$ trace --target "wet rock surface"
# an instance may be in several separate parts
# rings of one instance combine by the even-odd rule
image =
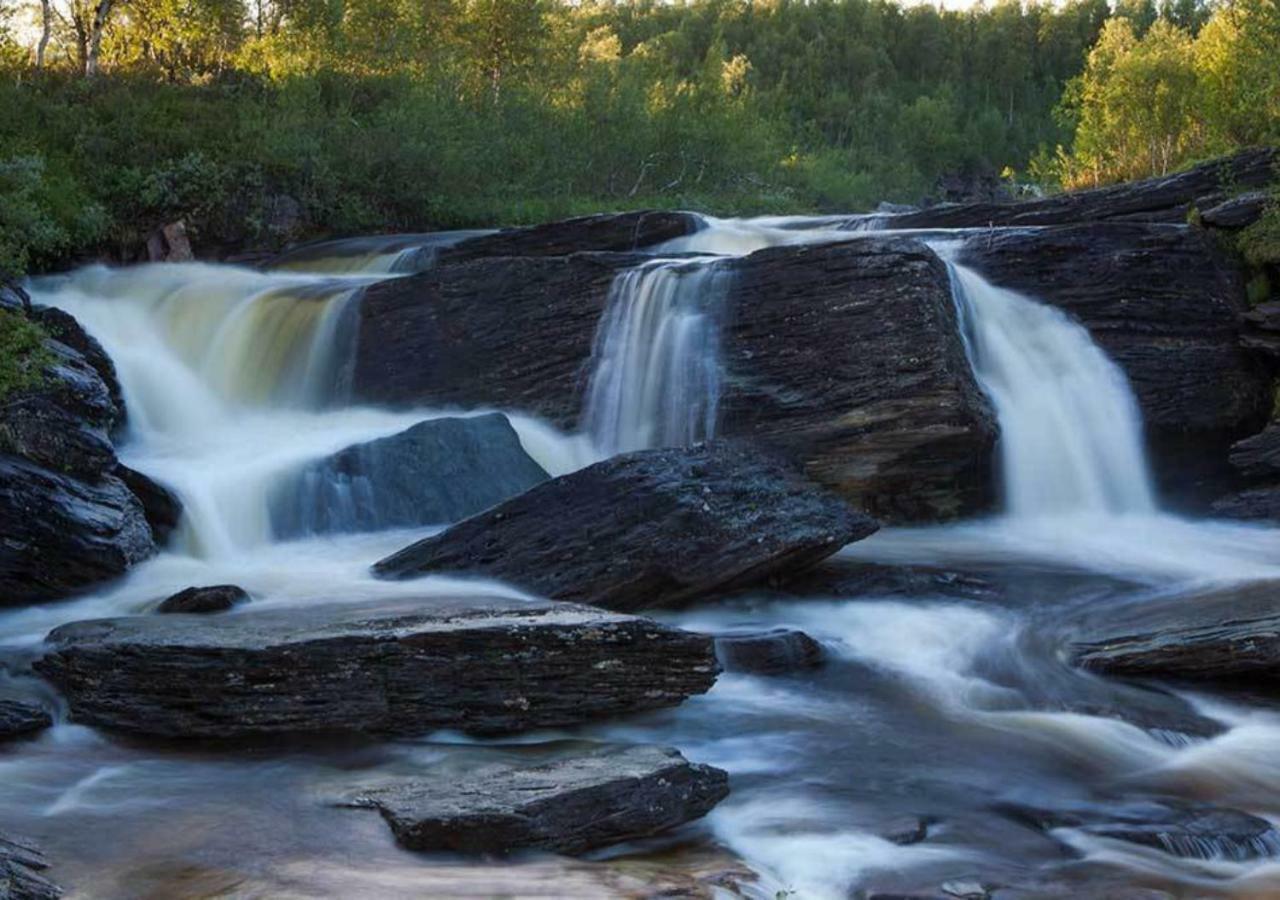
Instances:
[[[184,507],[180,499],[173,491],[141,472],[120,464],[115,468],[115,474],[140,501],[147,522],[151,529],[155,542],[160,546],[166,545],[180,523]]]
[[[20,736],[32,734],[52,726],[53,720],[48,711],[39,704],[28,700],[5,698],[0,698],[0,741]]]
[[[191,613],[196,614],[205,614],[229,611],[235,606],[249,601],[249,595],[244,589],[234,585],[219,585],[206,587],[189,587],[167,598],[160,603],[156,611],[163,614]]]
[[[506,853],[519,850],[539,850],[575,854],[628,840],[655,835],[703,816],[729,793],[728,775],[720,769],[688,762],[677,750],[651,745],[597,745],[548,763],[493,763],[444,781],[428,776],[407,778],[357,793],[345,801],[350,805],[375,808],[384,816],[400,844],[412,850],[475,853]]]
[[[517,434],[505,416],[497,413],[472,417],[444,418],[425,421],[396,435],[356,445],[310,465],[276,489],[271,505],[272,529],[278,537],[349,531],[361,531],[448,523],[470,516],[548,479],[547,473],[524,451]]]
[[[1075,664],[1112,675],[1170,677],[1192,680],[1274,679],[1280,676],[1280,583],[1264,581],[1188,594],[1146,603],[1114,616],[1111,621],[1096,623],[1075,639],[1069,650]]]
[[[583,251],[631,251],[650,247],[693,233],[702,225],[698,217],[687,213],[662,211],[639,211],[626,213],[590,215],[561,221],[526,227],[505,229],[465,240],[440,252],[438,263],[445,264],[484,257],[562,256]]]
[[[768,630],[723,633],[715,636],[716,655],[725,671],[767,675],[784,674],[820,667],[825,659],[822,645],[800,630],[784,628]]]
[[[50,866],[42,851],[33,843],[21,837],[0,832],[0,896],[10,900],[55,900],[63,895],[62,889],[43,874]]]
[[[876,530],[877,524],[773,458],[735,443],[718,442],[681,450],[653,450],[619,456],[553,480],[379,561],[373,569],[381,577],[408,578],[435,572],[468,573],[503,579],[545,596],[623,611],[679,605],[708,594],[751,584],[803,569]]]
[[[642,619],[575,605],[498,598],[464,597],[244,612],[233,616],[152,615],[71,623],[50,633],[48,654],[33,667],[66,695],[73,721],[129,732],[160,736],[221,738],[300,732],[366,732],[419,733],[442,727],[487,734],[568,725],[598,718],[673,705],[710,688],[718,672],[711,639]]]

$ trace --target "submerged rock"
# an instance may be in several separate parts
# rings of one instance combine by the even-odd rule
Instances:
[[[372,530],[450,523],[482,511],[549,478],[546,472],[524,451],[517,434],[505,416],[497,413],[472,417],[426,420],[396,435],[356,445],[310,465],[276,490],[271,506],[273,530],[278,537],[335,532]]]
[[[52,726],[53,720],[50,714],[43,706],[27,700],[0,698],[0,741],[37,732]]]
[[[55,900],[63,895],[62,889],[41,874],[50,867],[44,854],[36,845],[25,839],[0,832],[0,896],[9,900]]]
[[[652,836],[703,816],[729,793],[727,774],[720,769],[688,762],[677,750],[651,745],[600,745],[550,762],[538,764],[500,763],[446,779],[427,776],[407,778],[357,794],[348,804],[376,808],[387,821],[400,844],[412,850],[475,853],[506,853],[519,850],[539,850],[575,854],[628,840]]]
[[[244,589],[234,585],[221,585],[208,587],[189,587],[169,597],[160,603],[156,611],[163,614],[185,613],[204,614],[228,611],[238,604],[248,602],[250,596]]]
[[[780,674],[819,667],[825,659],[822,645],[802,631],[788,628],[777,628],[769,630],[718,634],[715,638],[716,654],[725,671],[770,675]]]
[[[787,575],[814,563],[877,530],[875,522],[772,459],[737,444],[713,443],[680,450],[653,450],[618,456],[546,483],[436,535],[417,542],[375,564],[376,575],[403,579],[435,572],[471,573],[507,580],[545,596],[623,611],[681,605],[701,596]]]
[[[1280,583],[1258,582],[1248,584],[1193,593],[1144,604],[1095,627],[1078,638],[1069,649],[1075,662],[1085,668],[1123,676],[1168,676],[1193,680],[1280,679]]]
[[[444,727],[485,734],[570,725],[603,717],[674,705],[711,687],[718,671],[710,638],[642,619],[575,605],[501,598],[463,597],[251,611],[233,616],[142,616],[71,623],[49,634],[49,653],[33,666],[65,694],[73,721],[129,732],[176,738],[221,738],[299,732],[363,732],[418,733]]]

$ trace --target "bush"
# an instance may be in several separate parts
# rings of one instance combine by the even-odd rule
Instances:
[[[0,308],[0,403],[4,403],[11,394],[37,387],[45,380],[45,369],[55,361],[53,355],[47,348],[45,342],[48,336],[40,326],[19,313]]]

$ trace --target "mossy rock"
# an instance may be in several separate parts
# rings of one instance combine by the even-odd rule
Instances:
[[[42,327],[18,312],[0,309],[0,402],[5,401],[11,394],[40,387],[46,380],[46,368],[54,363],[54,356],[45,344],[49,337]]]

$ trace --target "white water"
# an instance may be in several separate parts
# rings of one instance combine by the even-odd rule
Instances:
[[[718,313],[722,276],[713,262],[657,260],[618,274],[610,290],[605,313],[598,329],[583,419],[584,428],[604,454],[612,454],[650,448],[686,446],[714,436],[721,383],[721,367]]]

